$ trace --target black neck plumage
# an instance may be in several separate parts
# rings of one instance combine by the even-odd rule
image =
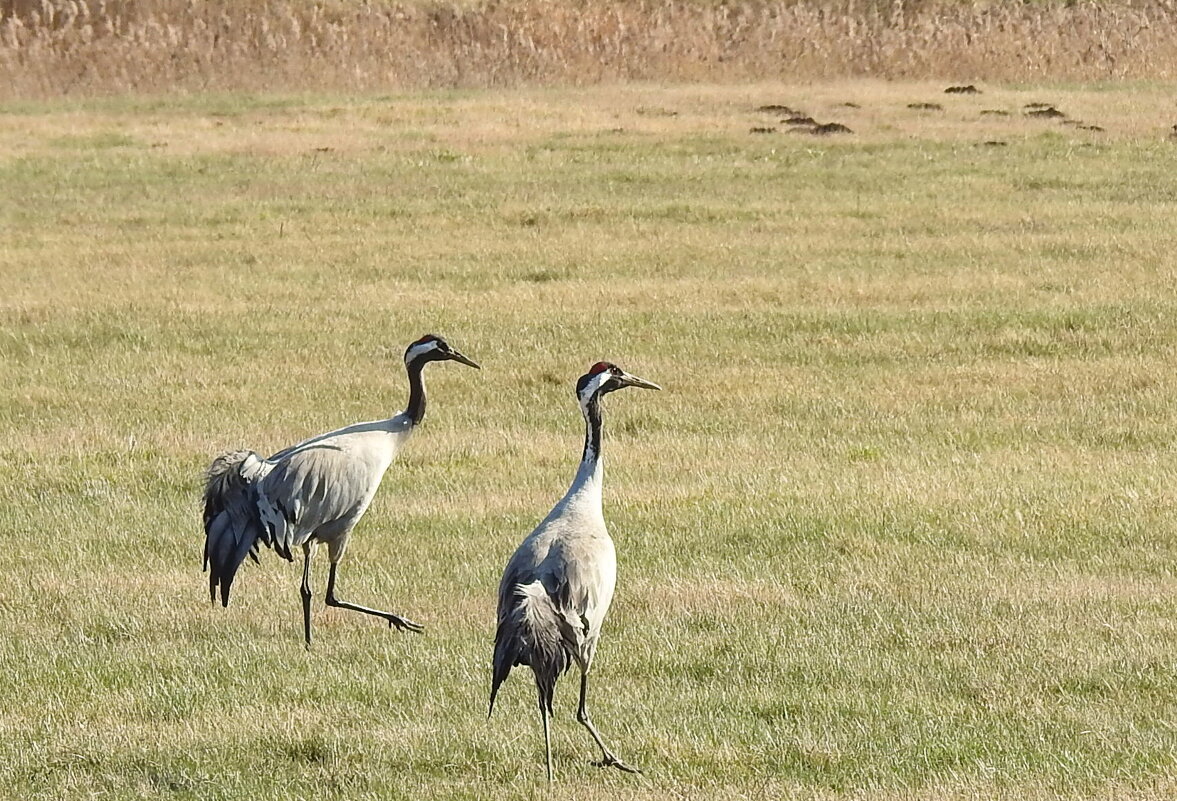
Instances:
[[[589,399],[585,407],[586,435],[584,449],[582,456],[582,464],[594,463],[599,459],[601,452],[602,431],[603,425],[599,393]]]
[[[420,359],[414,361],[407,365],[407,370],[410,387],[410,394],[405,413],[410,419],[414,426],[419,424],[424,418],[426,406],[426,395],[423,377],[423,371],[426,361]]]

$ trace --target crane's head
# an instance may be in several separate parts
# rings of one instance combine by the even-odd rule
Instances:
[[[657,390],[662,389],[657,384],[629,374],[610,362],[599,362],[590,368],[588,372],[579,379],[576,386],[576,393],[582,407],[586,407],[590,401],[603,395],[627,387],[636,387]]]
[[[411,366],[415,364],[423,365],[432,361],[452,360],[468,366],[480,369],[479,365],[453,348],[441,337],[430,334],[422,337],[408,346],[404,356],[406,366]]]

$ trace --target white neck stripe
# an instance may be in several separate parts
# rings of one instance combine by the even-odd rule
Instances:
[[[590,378],[578,395],[578,400],[582,408],[586,408],[589,401],[595,394],[597,394],[603,385],[610,377],[609,371],[604,371]]]
[[[408,364],[425,354],[438,349],[440,347],[436,340],[429,341],[415,344],[409,347],[405,355],[405,362]]]

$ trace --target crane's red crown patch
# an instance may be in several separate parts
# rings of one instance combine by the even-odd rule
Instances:
[[[595,375],[614,368],[614,365],[608,362],[603,361],[595,364],[588,371],[590,375]]]

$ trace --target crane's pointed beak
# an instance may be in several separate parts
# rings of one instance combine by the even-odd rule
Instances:
[[[450,359],[471,367],[477,369],[481,369],[477,363],[455,350],[453,350],[448,355]]]
[[[656,390],[662,390],[660,386],[654,383],[633,375],[626,373],[618,379],[623,387],[633,387]]]

